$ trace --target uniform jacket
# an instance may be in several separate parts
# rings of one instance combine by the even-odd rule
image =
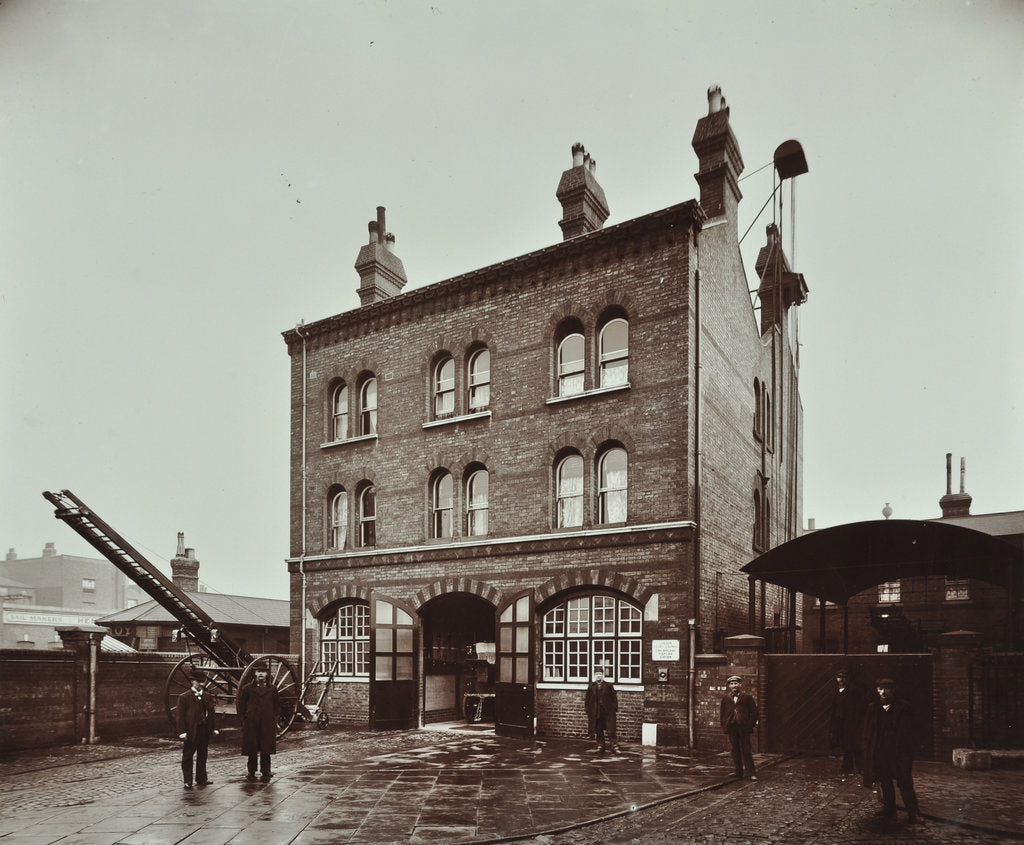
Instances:
[[[245,684],[240,688],[236,700],[236,710],[242,720],[242,754],[247,755],[259,753],[276,754],[277,714],[280,705],[278,689],[269,681],[262,687],[257,686],[255,682]]]
[[[866,693],[860,688],[852,684],[845,687],[842,692],[836,687],[830,711],[829,734],[830,746],[849,748],[858,745],[862,738],[864,714],[868,700]]]
[[[194,691],[190,688],[178,696],[176,714],[178,733],[186,733],[188,742],[195,742],[198,726],[202,723],[204,716],[210,735],[217,727],[217,716],[214,706],[214,696],[208,691],[203,691],[202,698],[197,697]]]
[[[599,716],[604,716],[606,729],[610,734],[614,735],[616,731],[617,709],[617,695],[612,683],[605,681],[600,683],[593,681],[588,686],[585,698],[585,708],[588,719],[588,729],[590,734],[594,734],[596,730],[596,723]]]
[[[863,731],[863,748],[865,760],[864,785],[869,786],[879,779],[879,772],[888,770],[895,777],[904,777],[910,775],[915,747],[915,726],[912,708],[908,702],[896,699],[886,713],[878,699],[872,702],[866,712]]]
[[[735,731],[751,733],[759,720],[758,706],[754,698],[749,694],[741,691],[735,704],[731,694],[726,694],[721,701],[720,713],[722,730],[727,734]]]

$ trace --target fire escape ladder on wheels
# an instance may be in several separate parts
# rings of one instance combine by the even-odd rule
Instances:
[[[217,629],[214,620],[185,593],[69,490],[64,490],[58,493],[44,492],[43,496],[56,508],[55,517],[65,522],[116,567],[139,586],[178,621],[199,648],[215,661],[226,667],[244,667],[253,659],[228,637]]]

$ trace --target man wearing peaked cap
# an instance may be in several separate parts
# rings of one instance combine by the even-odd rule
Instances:
[[[731,750],[737,778],[747,777],[751,780],[757,780],[751,747],[751,735],[759,720],[758,706],[754,698],[741,690],[742,678],[737,675],[731,675],[727,680],[728,691],[721,701],[720,715],[723,732],[730,738]]]
[[[178,696],[176,711],[176,719],[179,732],[179,739],[183,740],[181,764],[184,788],[191,789],[193,785],[193,766],[195,774],[195,782],[202,786],[210,783],[207,772],[208,748],[211,736],[219,734],[216,723],[217,716],[214,705],[214,696],[207,690],[208,676],[200,670],[193,670],[190,675],[190,688]]]
[[[912,765],[915,747],[915,725],[913,712],[910,703],[894,698],[895,682],[890,678],[879,678],[876,682],[877,697],[868,708],[864,723],[864,748],[865,762],[864,785],[869,787],[876,781],[880,783],[883,806],[878,814],[893,821],[896,817],[894,780],[899,789],[911,825],[923,823],[913,782]]]
[[[864,712],[869,699],[866,692],[854,682],[849,671],[844,665],[836,670],[835,687],[830,711],[829,730],[829,748],[839,748],[842,757],[841,770],[843,775],[859,772],[863,772],[862,737]]]

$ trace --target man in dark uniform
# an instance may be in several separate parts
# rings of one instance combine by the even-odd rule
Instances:
[[[913,712],[909,703],[894,698],[895,682],[888,678],[880,678],[876,683],[878,698],[869,705],[864,721],[864,747],[865,762],[864,785],[869,787],[876,781],[880,783],[883,807],[877,814],[895,820],[896,814],[894,780],[899,789],[911,824],[923,824],[913,783],[912,766],[915,741],[915,728]]]
[[[208,747],[211,736],[219,734],[216,725],[216,713],[214,707],[214,698],[207,690],[208,679],[204,672],[194,670],[190,678],[190,688],[177,697],[176,718],[180,739],[184,741],[181,760],[184,788],[190,790],[193,786],[193,762],[195,767],[195,782],[202,786],[209,784],[207,769]]]
[[[280,705],[278,688],[268,680],[268,668],[263,664],[257,664],[254,670],[255,680],[241,686],[236,701],[236,709],[242,720],[242,746],[241,753],[247,757],[247,780],[255,780],[258,759],[262,782],[270,781],[271,775],[271,755],[276,753],[277,715]]]
[[[605,733],[614,753],[620,753],[616,735],[617,705],[617,697],[613,684],[605,682],[603,668],[597,667],[594,671],[594,679],[588,686],[585,697],[585,710],[587,714],[589,732],[596,735],[599,748],[598,753],[603,755],[606,750]]]
[[[751,735],[759,720],[758,707],[755,698],[741,690],[742,679],[737,675],[731,675],[727,681],[728,692],[721,701],[720,713],[721,727],[730,738],[732,758],[735,766],[735,776],[741,779],[746,776],[753,781],[757,781],[751,746]]]
[[[861,687],[851,682],[849,671],[844,666],[836,672],[836,686],[831,706],[829,728],[829,743],[831,748],[840,748],[842,756],[842,773],[863,772],[862,738],[864,713],[867,703],[867,696]]]

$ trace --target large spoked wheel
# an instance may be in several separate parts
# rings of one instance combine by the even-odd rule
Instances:
[[[189,654],[176,664],[169,675],[164,687],[164,695],[165,709],[173,730],[177,731],[177,704],[179,695],[191,688],[191,675],[196,669],[204,672],[208,676],[207,693],[216,696],[216,707],[220,712],[229,704],[233,704],[237,684],[231,674],[226,672],[223,667],[204,654]]]
[[[262,666],[267,669],[269,682],[278,688],[280,705],[277,714],[277,738],[282,737],[288,730],[295,718],[298,706],[301,687],[299,675],[287,659],[276,655],[266,655],[255,660],[246,667],[240,679],[240,687],[255,680],[255,669]]]

